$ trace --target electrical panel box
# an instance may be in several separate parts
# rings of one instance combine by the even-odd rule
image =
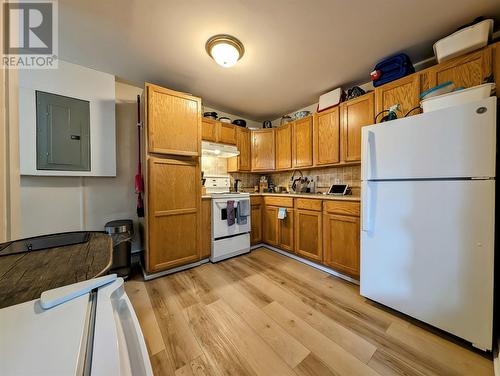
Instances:
[[[91,166],[90,159],[90,103],[87,101],[41,91],[36,91],[36,140],[37,170],[83,171],[90,171]]]

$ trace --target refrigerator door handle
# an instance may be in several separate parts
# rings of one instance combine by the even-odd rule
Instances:
[[[367,232],[372,231],[371,214],[371,209],[372,195],[370,183],[366,181],[362,183],[362,205],[361,209],[362,223],[362,231]]]
[[[362,158],[361,157],[362,163],[362,174],[361,179],[366,180],[371,179],[372,175],[372,164],[373,166],[371,154],[372,150],[372,144],[374,144],[374,139],[375,135],[374,132],[366,130],[366,137],[363,141]]]

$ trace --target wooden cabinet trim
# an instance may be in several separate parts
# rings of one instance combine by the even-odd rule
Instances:
[[[293,208],[294,206],[294,199],[289,197],[279,197],[265,196],[264,199],[264,204],[268,206],[272,206],[283,207]]]
[[[321,211],[322,209],[322,200],[318,199],[310,199],[299,198],[295,199],[295,208],[300,209],[317,211]]]
[[[360,202],[336,201],[325,201],[323,207],[325,212],[328,213],[345,215],[356,216],[360,216]]]

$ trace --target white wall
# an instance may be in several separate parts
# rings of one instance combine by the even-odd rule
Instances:
[[[59,60],[59,65],[57,69],[33,69],[19,70],[19,102],[20,164],[21,174],[26,175],[65,176],[115,176],[116,170],[115,123],[115,76]],[[70,171],[36,170],[36,105],[35,94],[36,90],[62,95],[83,100],[90,101],[90,147],[91,171]]]
[[[134,184],[137,159],[136,96],[142,93],[142,89],[127,84],[116,82],[116,130],[117,164],[116,177],[55,177],[21,176],[21,222],[20,237],[25,237],[57,232],[81,230],[103,230],[105,222],[115,219],[133,219],[137,235],[133,247],[136,251],[141,248],[137,229],[138,219],[136,213],[136,198]]]

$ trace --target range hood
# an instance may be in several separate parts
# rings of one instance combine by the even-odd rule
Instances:
[[[222,144],[204,141],[202,141],[202,155],[207,156],[212,156],[226,158],[234,157],[240,154],[236,146]]]

